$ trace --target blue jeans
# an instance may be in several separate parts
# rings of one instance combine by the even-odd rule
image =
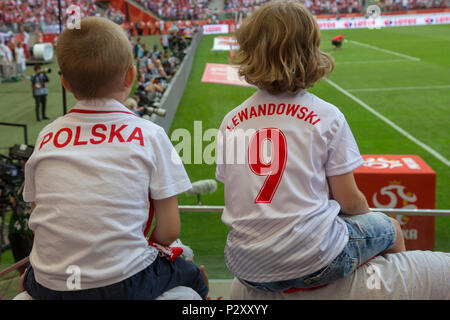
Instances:
[[[303,277],[289,280],[266,283],[257,283],[239,279],[245,286],[255,289],[265,291],[278,292],[293,288],[308,288],[326,285],[349,275],[359,266],[380,253],[388,249],[394,244],[396,237],[396,229],[389,217],[383,213],[377,212],[371,212],[363,215],[339,215],[346,223],[349,234],[349,240],[346,246],[340,254],[327,266],[313,273]]]
[[[27,269],[24,279],[23,284],[24,289],[35,299],[42,300],[146,300],[155,299],[163,293],[177,286],[185,286],[194,289],[205,300],[208,290],[205,284],[202,274],[196,265],[179,257],[172,262],[170,262],[165,258],[158,256],[152,264],[140,272],[120,282],[103,287],[82,290],[62,291],[55,291],[42,286],[35,279],[33,270],[31,266]]]

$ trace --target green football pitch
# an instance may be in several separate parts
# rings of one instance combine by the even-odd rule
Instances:
[[[424,159],[437,174],[436,208],[450,209],[450,163],[450,61],[448,57],[450,50],[450,24],[419,27],[398,27],[369,30],[322,31],[322,49],[335,57],[336,69],[328,80],[319,82],[310,91],[325,100],[339,107],[346,117],[355,136],[362,154],[415,154]],[[194,121],[201,121],[203,132],[210,128],[218,128],[225,114],[250,96],[256,90],[249,88],[200,82],[206,63],[229,63],[228,52],[211,52],[214,36],[204,36],[198,47],[190,76],[169,134],[180,127],[194,133]],[[231,278],[222,258],[228,228],[221,222],[219,213],[182,213],[182,241],[194,249],[196,263],[205,265],[210,278]],[[38,133],[49,121],[35,122],[34,107],[29,79],[20,82],[0,84],[0,121],[27,124],[32,145]],[[48,115],[53,119],[62,115],[61,88],[57,73],[57,65],[53,62],[48,103]],[[450,251],[450,217],[436,217],[435,251]],[[15,143],[24,143],[22,130],[0,126],[0,152],[6,153],[8,147]],[[184,164],[192,181],[215,178],[215,165],[199,164]],[[213,194],[202,196],[202,203],[206,205],[224,205],[223,186],[219,183],[218,190]],[[332,51],[331,38],[340,32],[347,39],[341,50]],[[193,196],[179,195],[180,204],[196,204],[197,199]],[[67,105],[72,106],[75,100],[69,93]],[[4,254],[3,264],[11,259],[9,252]],[[154,43],[157,39],[145,38],[146,43]],[[30,66],[26,74],[32,74]],[[203,147],[211,143],[205,140]]]

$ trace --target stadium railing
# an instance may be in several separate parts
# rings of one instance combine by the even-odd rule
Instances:
[[[9,126],[18,127],[22,127],[24,131],[24,142],[27,146],[28,144],[28,132],[27,125],[25,124],[10,123],[4,122],[0,122],[0,126]]]
[[[422,216],[450,216],[450,210],[444,209],[407,209],[385,208],[370,208],[371,211],[382,212],[386,214],[397,215]],[[179,205],[179,212],[209,212],[213,213],[222,212],[225,208],[224,206],[198,205]]]

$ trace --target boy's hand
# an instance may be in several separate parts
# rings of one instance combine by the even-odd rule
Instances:
[[[199,269],[202,275],[206,286],[207,286],[209,292],[209,280],[206,273],[204,265],[200,265]]]
[[[172,262],[183,253],[183,249],[182,248],[176,247],[164,246],[157,243],[155,243],[149,240],[148,243],[149,245],[154,247],[165,257],[171,262]]]

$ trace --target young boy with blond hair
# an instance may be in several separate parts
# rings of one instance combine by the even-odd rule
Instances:
[[[179,237],[180,227],[177,195],[191,188],[191,184],[183,166],[170,158],[177,155],[163,129],[155,124],[137,117],[123,105],[133,85],[136,73],[131,46],[121,27],[104,18],[90,17],[81,20],[81,29],[65,29],[58,40],[56,50],[63,86],[79,100],[68,114],[47,125],[38,136],[34,152],[26,164],[24,198],[33,205],[29,224],[34,233],[34,243],[30,258],[31,267],[24,274],[23,287],[34,299],[153,299],[175,286],[190,286],[204,299],[208,291],[201,273],[195,265],[179,257],[172,262],[160,256],[157,250],[148,244],[144,234],[149,217],[150,197],[154,204],[156,223],[149,240],[162,245],[169,245]]]
[[[366,199],[355,183],[353,170],[364,163],[355,140],[343,114],[337,107],[308,92],[315,83],[332,72],[334,65],[332,57],[320,51],[320,31],[315,19],[298,1],[270,1],[245,20],[236,35],[239,46],[235,61],[244,79],[260,90],[226,115],[219,130],[216,177],[225,185],[225,208],[221,220],[230,227],[225,250],[225,260],[230,271],[245,285],[265,291],[281,291],[322,286],[350,274],[361,264],[379,253],[405,251],[403,236],[398,223],[382,213],[370,212]]]

